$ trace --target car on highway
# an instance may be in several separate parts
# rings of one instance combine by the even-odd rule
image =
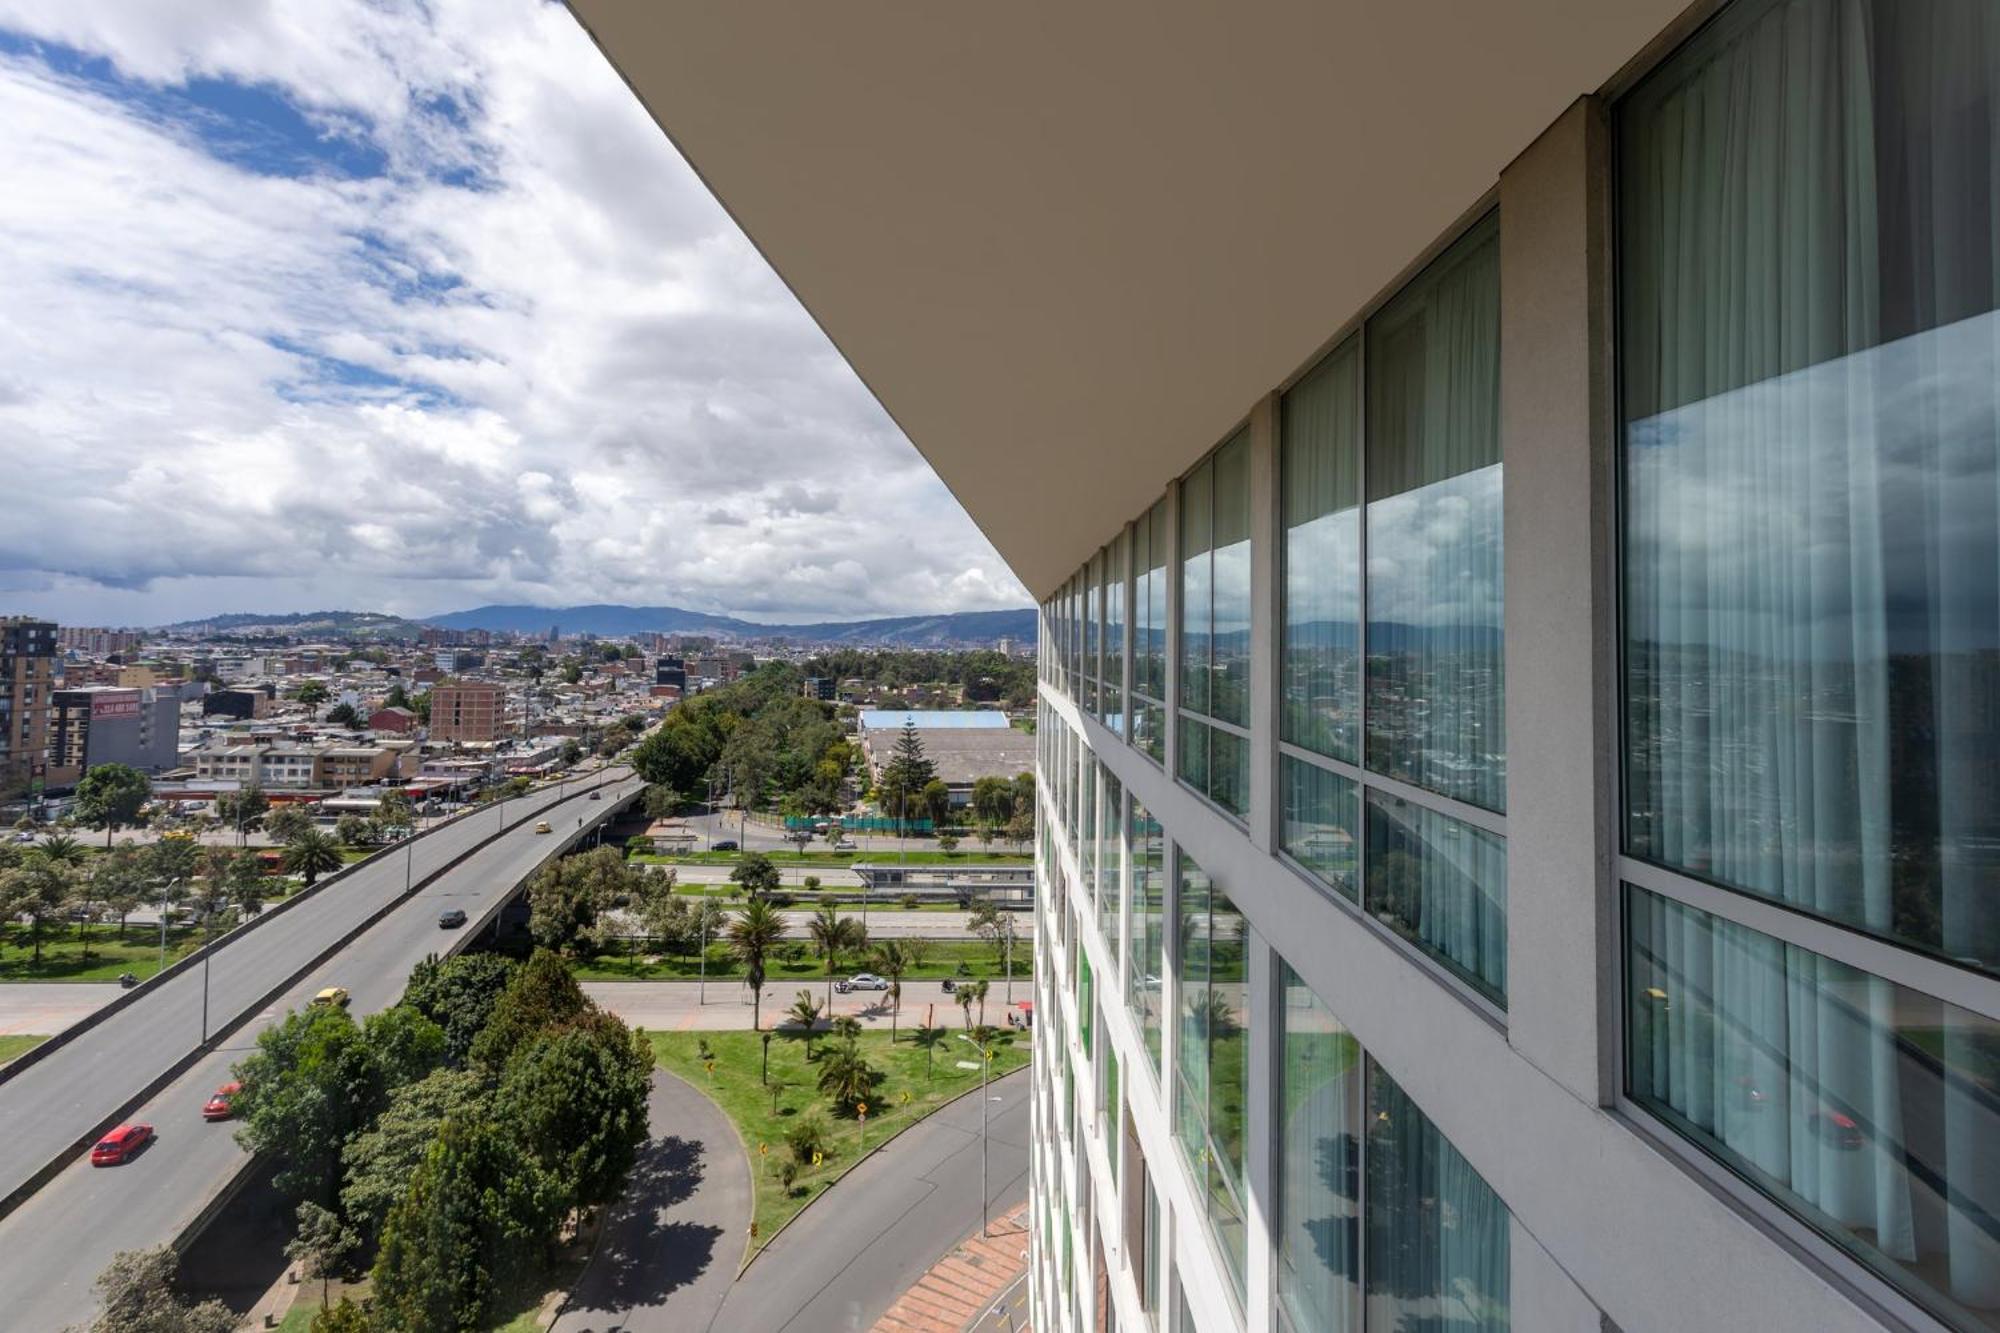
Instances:
[[[551,826],[545,819],[536,823],[534,830],[535,834],[548,834],[552,832]]]
[[[150,1124],[134,1123],[119,1126],[108,1133],[93,1146],[90,1156],[92,1166],[107,1166],[121,1164],[129,1160],[154,1139],[154,1129]]]
[[[439,927],[445,929],[454,929],[464,926],[468,919],[467,914],[463,909],[451,908],[440,913],[438,920]]]
[[[328,986],[316,993],[311,1002],[315,1007],[339,1007],[344,1008],[350,1003],[350,994],[346,988],[335,986]]]
[[[888,990],[890,983],[879,975],[868,973],[861,973],[836,984],[843,991],[866,990]]]
[[[740,850],[739,843],[735,840],[724,839],[713,842],[711,850],[719,852],[732,852]]]
[[[202,1113],[204,1120],[212,1122],[229,1119],[234,1114],[233,1099],[240,1093],[242,1085],[236,1081],[230,1081],[219,1086],[204,1105]]]
[[[589,794],[588,799],[592,801],[599,801],[602,799],[600,791],[592,790]]]

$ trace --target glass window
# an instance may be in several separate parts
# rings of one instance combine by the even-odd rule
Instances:
[[[1360,709],[1360,481],[1361,399],[1359,339],[1349,339],[1283,396],[1281,418],[1284,548],[1283,739],[1337,759],[1357,762]]]
[[[1210,667],[1212,656],[1213,607],[1211,574],[1213,459],[1206,460],[1183,480],[1180,491],[1181,600],[1180,685],[1180,706],[1205,715],[1210,711]]]
[[[1130,855],[1132,859],[1131,958],[1127,967],[1127,1007],[1149,1055],[1154,1079],[1159,1078],[1164,1007],[1163,986],[1166,938],[1165,901],[1165,848],[1161,826],[1136,799],[1130,806]]]
[[[1624,412],[1627,840],[1633,854],[1989,970],[2000,970],[2000,386],[2000,9],[1967,0],[1918,5],[1856,0],[1843,6],[1746,2],[1731,8],[1635,91],[1620,109],[1621,359]]]
[[[1509,1326],[1510,1217],[1507,1209],[1482,1178],[1380,1066],[1368,1061],[1365,1209],[1367,1327],[1389,1329],[1506,1330]]]
[[[2000,1023],[1652,893],[1627,887],[1627,1078],[1632,1097],[1956,1327],[2000,1328]]]
[[[1214,719],[1247,727],[1251,605],[1250,494],[1250,440],[1246,429],[1219,448],[1214,455],[1214,502],[1212,526],[1213,653],[1209,713]]]
[[[1495,1003],[1506,1005],[1506,847],[1503,839],[1435,811],[1371,790],[1366,799],[1367,910]]]
[[[1489,216],[1427,269],[1367,323],[1367,762],[1370,769],[1497,812],[1505,805],[1504,673],[1502,647],[1502,476],[1498,424],[1499,380],[1498,223]]]
[[[1136,521],[1132,535],[1131,562],[1133,573],[1132,628],[1132,736],[1140,749],[1157,763],[1164,761],[1166,609],[1167,511],[1164,497]]]
[[[1245,919],[1191,858],[1179,857],[1181,875],[1179,896],[1181,1032],[1177,1053],[1176,1125],[1197,1181],[1204,1189],[1210,1228],[1228,1264],[1240,1301],[1245,1289],[1247,1232],[1242,1205],[1249,1018],[1247,999],[1248,931]]]
[[[1181,486],[1182,556],[1181,733],[1177,768],[1179,779],[1234,815],[1246,813],[1249,799],[1248,747],[1238,729],[1247,726],[1250,628],[1249,441],[1246,429],[1236,434],[1186,477]]]
[[[1086,565],[1082,606],[1082,684],[1080,694],[1080,706],[1085,712],[1096,713],[1098,705],[1098,681],[1100,673],[1101,601],[1103,570],[1103,557],[1101,552]]]
[[[1127,735],[1123,689],[1126,586],[1129,544],[1127,534],[1122,533],[1107,549],[1104,588],[1103,673],[1101,708],[1104,724],[1116,734]]]
[[[1101,773],[1102,793],[1102,812],[1099,824],[1097,922],[1099,931],[1114,959],[1120,958],[1120,917],[1123,909],[1122,878],[1123,855],[1122,838],[1125,827],[1122,786],[1106,767]]]
[[[1307,762],[1287,756],[1281,759],[1282,808],[1284,813],[1281,846],[1288,855],[1350,901],[1359,901],[1360,824],[1359,789],[1354,781]]]
[[[1360,1328],[1360,1191],[1363,1072],[1360,1047],[1317,996],[1284,964],[1278,976],[1284,1016],[1279,1068],[1277,1289],[1279,1302],[1297,1333],[1353,1333]]]

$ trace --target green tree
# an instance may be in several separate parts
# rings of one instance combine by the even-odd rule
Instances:
[[[590,1024],[542,1033],[511,1059],[494,1099],[496,1120],[557,1183],[570,1209],[585,1208],[610,1202],[619,1195],[647,1131],[652,1049],[613,1016],[600,1013]]]
[[[344,864],[336,838],[315,827],[306,831],[285,845],[282,858],[282,866],[287,873],[301,875],[307,888],[312,886],[320,874],[336,870]]]
[[[300,686],[295,696],[298,702],[314,710],[330,697],[327,686],[322,682],[315,680],[308,680]]]
[[[646,788],[642,798],[644,813],[649,820],[669,819],[678,809],[682,801],[680,793],[668,784],[652,783]]]
[[[329,724],[349,729],[359,729],[365,722],[353,703],[343,701],[326,712],[325,721]]]
[[[264,819],[265,830],[275,842],[281,845],[288,843],[304,832],[314,827],[311,817],[296,805],[289,804],[267,814]]]
[[[768,855],[759,852],[745,851],[728,877],[743,888],[747,896],[754,900],[777,890],[781,882],[781,874]]]
[[[179,1257],[170,1245],[163,1244],[152,1249],[118,1252],[93,1284],[99,1310],[88,1333],[232,1333],[237,1323],[236,1315],[216,1300],[191,1305],[174,1289]]]
[[[850,1036],[822,1056],[818,1086],[844,1115],[853,1115],[857,1105],[866,1101],[879,1077],[877,1072],[861,1053],[858,1042]]]
[[[211,859],[209,872],[211,879],[207,896],[217,902],[235,906],[243,919],[262,913],[266,885],[262,861],[256,854],[247,851],[220,858]]]
[[[645,870],[627,863],[618,848],[600,847],[584,853],[559,858],[539,871],[529,884],[530,931],[538,947],[586,957],[601,943],[600,926],[608,928],[607,915],[619,900],[632,901],[646,893]]]
[[[900,825],[922,810],[922,792],[936,777],[935,766],[925,753],[921,737],[912,721],[908,719],[896,741],[888,761],[882,765],[876,784],[877,799],[884,813],[897,819]]]
[[[562,1190],[511,1137],[488,1120],[470,1118],[446,1120],[404,1195],[388,1213],[372,1274],[378,1310],[390,1328],[437,1333],[454,1330],[472,1333],[489,1325],[496,1304],[521,1287],[552,1238],[563,1211]]]
[[[284,1247],[285,1257],[299,1265],[303,1277],[321,1281],[321,1311],[328,1309],[329,1284],[332,1278],[340,1274],[359,1247],[360,1237],[344,1222],[339,1214],[310,1201],[304,1201],[297,1208],[297,1231]]]
[[[935,827],[942,828],[950,817],[951,807],[949,787],[939,779],[933,778],[924,784],[919,793],[918,806],[924,816],[930,819]]]
[[[404,790],[396,787],[383,792],[378,800],[375,815],[383,826],[391,828],[406,828],[414,825],[416,818],[415,804]]]
[[[276,1164],[275,1186],[288,1197],[331,1205],[338,1194],[340,1161],[348,1141],[370,1124],[385,1102],[386,1079],[369,1043],[343,1007],[317,1006],[291,1014],[259,1035],[256,1050],[235,1068],[243,1087],[233,1104],[242,1122],[236,1140],[250,1151],[264,1154]]]
[[[1033,806],[1018,808],[1007,824],[1006,835],[1008,840],[1016,844],[1017,848],[1024,850],[1035,838],[1035,818]]]
[[[80,869],[88,862],[89,854],[77,839],[66,833],[57,832],[51,834],[30,851],[30,858],[38,857],[44,861],[63,864]]]
[[[474,1041],[487,1024],[518,963],[500,954],[464,954],[441,960],[433,956],[417,964],[407,983],[403,1001],[444,1029],[446,1062],[456,1067],[466,1064]]]
[[[815,951],[824,960],[827,980],[826,1006],[832,1008],[833,983],[842,953],[857,951],[866,946],[866,934],[861,922],[857,918],[840,916],[834,904],[828,903],[817,907],[807,924],[808,934]]]
[[[347,847],[359,847],[373,840],[373,824],[354,813],[345,813],[336,820],[333,835],[338,842]]]
[[[410,705],[410,699],[405,686],[399,681],[390,687],[383,700],[383,708],[401,708],[408,709]]]
[[[765,980],[765,967],[768,954],[785,935],[787,930],[783,917],[765,899],[758,897],[751,900],[744,909],[727,927],[727,938],[732,954],[744,964],[747,982],[753,991],[753,1030],[760,1030],[761,991]]]
[[[141,847],[126,842],[95,858],[90,869],[94,895],[108,913],[117,918],[121,938],[125,932],[127,918],[132,911],[155,899],[155,886],[150,859]]]
[[[87,827],[104,830],[107,850],[116,828],[132,826],[140,822],[141,809],[151,797],[151,783],[144,773],[126,764],[110,763],[92,766],[84,773],[75,790],[75,815]]]
[[[809,989],[802,988],[797,993],[793,1005],[785,1012],[785,1019],[799,1028],[804,1035],[806,1057],[809,1063],[813,1058],[813,1041],[818,1023],[824,1011],[820,1003],[814,1000]]]
[[[445,1030],[415,1007],[405,1002],[367,1017],[363,1025],[364,1038],[387,1085],[392,1088],[419,1081],[441,1066],[446,1058],[447,1042]]]
[[[983,826],[1004,826],[1012,817],[1014,810],[1014,790],[1010,780],[996,776],[983,776],[974,782],[971,794],[971,808],[978,823]]]
[[[196,876],[200,855],[200,846],[191,838],[176,836],[165,836],[149,846],[144,853],[150,875],[162,885],[177,881],[184,886]]]
[[[438,1068],[422,1079],[394,1088],[372,1127],[350,1140],[342,1154],[343,1185],[340,1197],[342,1211],[370,1246],[377,1240],[390,1209],[401,1198],[447,1118],[489,1118],[486,1101],[490,1094],[483,1076],[469,1071]]]
[[[373,1324],[367,1312],[350,1298],[343,1296],[339,1302],[317,1314],[311,1322],[308,1333],[373,1333]]]
[[[215,803],[216,815],[223,825],[236,831],[240,836],[258,829],[271,806],[269,799],[258,784],[252,783],[233,793],[226,792],[217,796]]]
[[[949,832],[939,833],[937,840],[939,849],[946,854],[954,853],[959,845],[959,839],[956,834]]]
[[[28,919],[33,962],[41,962],[43,934],[48,925],[59,920],[75,896],[81,872],[67,861],[46,855],[43,848],[36,848],[18,867],[0,872],[0,920]]]
[[[892,1048],[895,1042],[902,995],[902,979],[910,971],[922,965],[925,952],[924,941],[914,938],[889,938],[877,942],[874,947],[874,964],[877,971],[889,981],[889,995],[892,1006]]]
[[[580,1022],[595,1008],[581,992],[567,963],[552,951],[538,948],[526,963],[513,970],[494,1005],[487,1023],[471,1045],[472,1061],[491,1069],[500,1070],[540,1032]]]

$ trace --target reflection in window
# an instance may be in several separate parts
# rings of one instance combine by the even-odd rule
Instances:
[[[1498,223],[1490,216],[1424,271],[1367,324],[1367,764],[1375,771],[1497,812],[1505,806],[1504,662],[1502,651],[1502,482],[1498,423],[1499,377]]]
[[[1349,339],[1284,395],[1281,416],[1284,546],[1283,740],[1335,758],[1357,763],[1360,704],[1360,558],[1359,459],[1361,431],[1360,339]]]
[[[1198,1183],[1203,1187],[1211,1231],[1224,1255],[1241,1301],[1246,1279],[1246,1228],[1242,1209],[1248,1045],[1248,931],[1245,919],[1191,858],[1180,855],[1179,929],[1180,1036],[1177,1051],[1176,1127]]]
[[[1136,799],[1130,806],[1130,853],[1132,865],[1131,958],[1127,968],[1127,1007],[1150,1058],[1154,1079],[1159,1078],[1164,1010],[1163,984],[1166,938],[1165,901],[1165,847],[1161,826]]]
[[[1119,924],[1123,906],[1122,893],[1122,838],[1125,826],[1122,805],[1122,786],[1107,767],[1100,772],[1102,812],[1098,827],[1098,854],[1097,924],[1100,934],[1114,958],[1120,957]]]
[[[1249,435],[1241,430],[1186,477],[1181,486],[1182,624],[1180,703],[1182,712],[1178,777],[1232,814],[1242,815],[1248,808],[1249,765],[1247,739],[1241,732],[1248,722],[1250,598],[1249,487]],[[1210,724],[1189,720],[1193,713]]]
[[[1372,1329],[1430,1329],[1469,1333],[1479,1330],[1504,1330],[1510,1327],[1510,1218],[1506,1206],[1400,1087],[1372,1059],[1368,1065],[1365,1211],[1367,1326]]]
[[[1283,1005],[1283,1029],[1279,1060],[1278,1204],[1277,1287],[1281,1306],[1297,1333],[1349,1333],[1360,1328],[1360,1139],[1363,1077],[1360,1047],[1329,1010],[1286,964],[1280,967],[1278,983]]]
[[[1101,720],[1115,734],[1124,735],[1126,731],[1123,690],[1125,615],[1125,585],[1129,542],[1123,532],[1105,551],[1105,578],[1103,605]]]
[[[1632,1096],[1955,1326],[2000,1329],[2000,1023],[1654,894],[1627,887],[1627,1076]]]
[[[1621,359],[1625,410],[1628,844],[1634,854],[1987,969],[2000,969],[2000,307],[2000,140],[2000,9],[1966,0],[1917,5],[1858,0],[1843,5],[1743,3],[1722,17],[1636,91],[1620,111]]]
[[[1506,1005],[1506,851],[1504,839],[1437,812],[1373,790],[1367,795],[1367,910],[1495,1003]]]
[[[1287,756],[1281,759],[1282,806],[1284,813],[1282,848],[1288,855],[1350,901],[1358,900],[1358,881],[1360,820],[1358,787],[1354,781],[1307,762]]]
[[[1168,546],[1166,501],[1163,497],[1136,521],[1132,537],[1133,597],[1133,739],[1140,749],[1158,763],[1164,761],[1164,730],[1166,695],[1166,611]]]

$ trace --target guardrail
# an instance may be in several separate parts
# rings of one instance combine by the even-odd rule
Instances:
[[[230,1018],[221,1021],[207,1039],[174,1060],[167,1069],[149,1081],[111,1113],[90,1127],[89,1131],[75,1139],[0,1200],[0,1217],[5,1217],[68,1165],[79,1152],[178,1077],[256,1014],[300,981],[307,974],[347,947],[356,939],[436,880],[456,868],[471,856],[519,827],[521,820],[517,820],[451,857],[448,861],[412,883],[409,889],[396,895],[361,921]],[[253,925],[254,921],[237,928],[180,962],[190,963],[203,957],[210,949],[236,937]],[[578,794],[627,780],[620,778],[577,784]],[[114,999],[128,1001],[142,987]],[[454,817],[480,813],[489,807],[481,807]],[[560,804],[570,798],[560,794],[554,804]],[[352,871],[370,862],[363,862],[346,869]],[[112,1010],[112,1004],[107,1004],[98,1014]],[[81,1021],[71,1031],[85,1026]],[[321,883],[330,883],[338,874]]]

